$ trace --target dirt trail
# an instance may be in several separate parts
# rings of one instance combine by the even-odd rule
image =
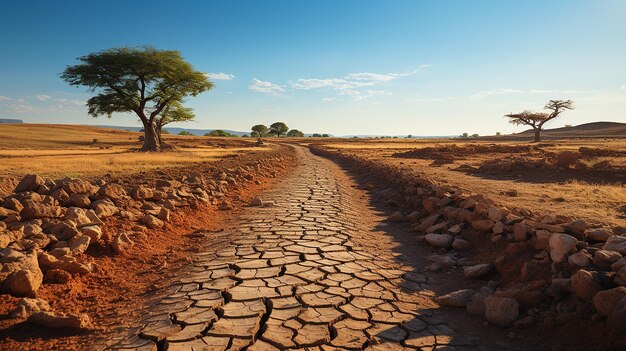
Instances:
[[[482,320],[468,315],[462,310],[438,306],[433,300],[434,295],[461,283],[448,273],[425,272],[425,256],[431,254],[416,247],[413,234],[399,226],[381,224],[385,216],[373,209],[369,194],[357,189],[352,179],[331,161],[312,155],[307,149],[299,148],[300,164],[276,189],[263,195],[263,199],[276,201],[274,207],[249,207],[238,220],[238,227],[213,245],[213,250],[195,255],[185,276],[180,276],[178,282],[158,292],[155,304],[147,309],[136,330],[108,349],[117,350],[266,350],[300,349],[313,350],[400,350],[404,349],[491,350],[537,348],[530,340],[515,339],[507,330],[485,325]]]

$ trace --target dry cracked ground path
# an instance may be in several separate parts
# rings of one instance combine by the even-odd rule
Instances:
[[[490,326],[457,310],[439,307],[432,299],[436,285],[451,279],[444,273],[424,273],[419,259],[407,262],[395,248],[401,244],[378,225],[383,217],[369,207],[365,193],[356,189],[352,180],[331,161],[312,155],[306,148],[297,147],[301,164],[274,190],[262,196],[276,202],[272,207],[249,207],[238,220],[238,227],[212,246],[212,250],[195,255],[189,268],[178,277],[177,282],[160,290],[155,303],[147,309],[137,328],[108,348],[114,350],[329,350],[430,350],[527,349],[517,345],[525,343],[507,338],[507,332]]]

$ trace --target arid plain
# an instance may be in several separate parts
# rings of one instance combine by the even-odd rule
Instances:
[[[529,349],[618,349],[625,346],[624,333],[625,310],[620,301],[626,290],[626,141],[618,135],[549,136],[542,143],[531,143],[527,138],[415,139],[265,138],[262,146],[253,138],[228,137],[164,136],[171,149],[160,153],[138,153],[140,133],[82,126],[25,124],[0,126],[0,182],[3,258],[0,346],[8,350],[56,349],[69,350],[264,350]],[[29,248],[34,249],[31,256],[14,253]]]

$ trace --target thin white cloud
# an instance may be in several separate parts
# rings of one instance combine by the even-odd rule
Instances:
[[[499,89],[495,89],[483,91],[474,94],[469,97],[470,100],[477,100],[488,97],[496,95],[501,95],[516,94],[525,92],[522,90],[505,88],[501,88]]]
[[[351,100],[356,101],[360,101],[370,97],[376,96],[389,95],[393,95],[389,92],[378,90],[371,90],[369,89],[365,91],[361,91],[350,89],[339,91],[339,95],[343,95],[348,96]]]
[[[277,95],[284,91],[283,87],[277,84],[267,81],[262,81],[258,79],[254,78],[249,86],[249,89],[256,92],[265,93],[270,94]]]
[[[51,99],[52,97],[48,95],[42,94],[38,94],[40,95],[36,95],[37,100],[41,101],[45,101]]]
[[[24,104],[9,104],[4,106],[11,112],[16,113],[28,113],[33,111],[34,107]]]
[[[626,84],[624,84],[619,87],[619,91],[626,91]]]
[[[0,101],[9,101],[13,99],[5,96],[0,96]]]
[[[236,77],[232,74],[229,74],[221,72],[217,73],[205,73],[206,77],[213,80],[231,80],[235,78]]]

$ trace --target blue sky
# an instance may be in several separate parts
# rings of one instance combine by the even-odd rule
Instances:
[[[27,122],[92,124],[139,125],[132,115],[115,115],[111,120],[88,118],[84,104],[89,95],[85,89],[70,87],[58,77],[66,65],[74,64],[79,56],[111,47],[150,45],[158,48],[179,50],[197,69],[211,74],[216,88],[186,102],[196,113],[196,121],[179,127],[248,130],[252,124],[280,121],[308,133],[454,135],[464,132],[486,134],[524,130],[507,123],[504,113],[541,108],[548,99],[574,99],[577,109],[550,123],[551,127],[602,120],[626,122],[626,0],[476,1],[184,1],[178,3],[161,1],[6,1],[2,3],[0,14],[1,51],[0,56],[0,118],[20,118]]]

